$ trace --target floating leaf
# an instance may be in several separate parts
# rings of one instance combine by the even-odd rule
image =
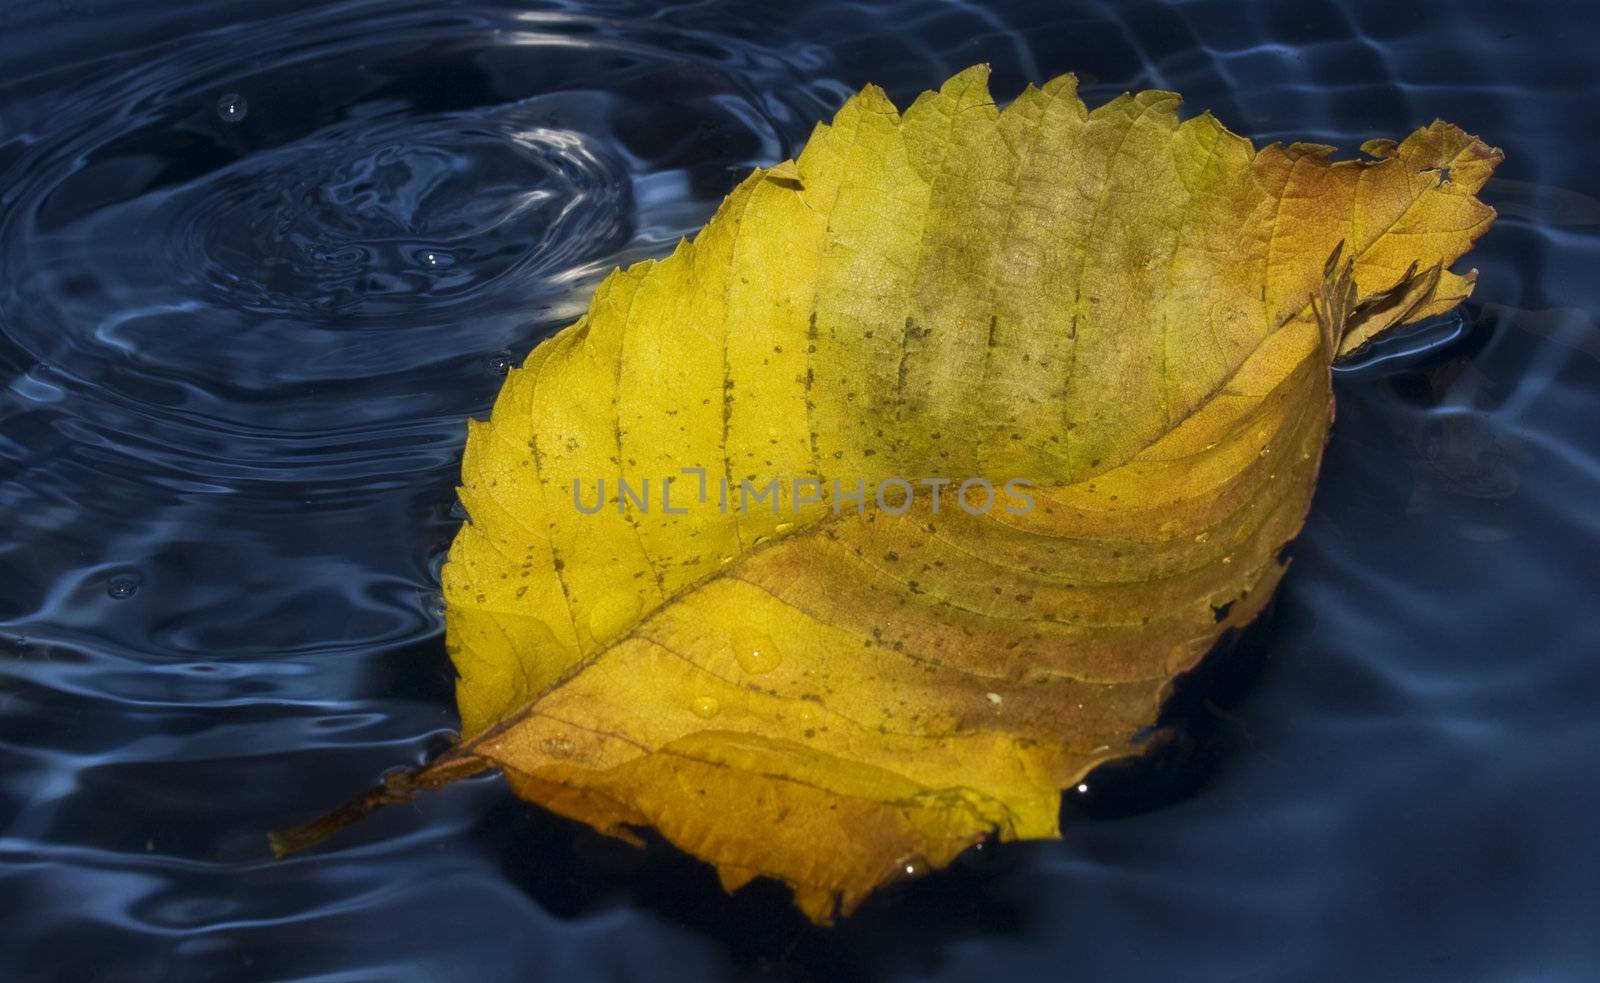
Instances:
[[[1447,310],[1471,291],[1473,275],[1445,271],[1494,218],[1475,195],[1502,155],[1445,122],[1363,148],[1373,159],[1331,162],[1325,145],[1253,147],[1207,114],[1179,123],[1177,94],[1147,90],[1087,111],[1068,75],[997,107],[977,66],[899,112],[875,86],[858,93],[794,160],[744,179],[693,242],[606,279],[584,318],[540,346],[508,377],[488,423],[471,426],[460,494],[470,514],[444,568],[449,649],[458,669],[463,742],[426,769],[399,777],[334,819],[284,835],[279,846],[297,848],[366,808],[489,766],[501,768],[519,795],[626,839],[642,825],[713,864],[730,890],[761,874],[786,882],[810,917],[825,922],[903,872],[943,866],[975,840],[1057,837],[1060,792],[1101,762],[1138,753],[1134,737],[1153,723],[1171,681],[1263,608],[1285,567],[1278,553],[1303,524],[1331,417],[1330,362],[1389,327]]]

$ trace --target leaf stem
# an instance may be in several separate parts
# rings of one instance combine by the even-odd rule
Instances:
[[[458,746],[419,768],[392,772],[384,777],[380,786],[311,821],[271,832],[268,836],[275,859],[281,859],[319,844],[378,808],[407,801],[420,791],[438,789],[492,767],[492,762]]]

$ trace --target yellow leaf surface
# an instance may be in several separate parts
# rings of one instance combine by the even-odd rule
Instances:
[[[1277,555],[1304,521],[1331,417],[1330,362],[1389,327],[1448,309],[1471,291],[1473,275],[1447,272],[1495,216],[1475,195],[1502,155],[1446,122],[1364,147],[1371,159],[1331,162],[1325,145],[1253,146],[1206,114],[1180,122],[1175,93],[1142,91],[1088,111],[1067,75],[997,107],[980,65],[899,110],[869,86],[814,132],[800,157],[744,179],[691,244],[608,277],[579,321],[538,347],[507,379],[488,422],[470,427],[460,495],[469,513],[444,570],[449,651],[458,669],[463,742],[428,769],[373,795],[382,802],[480,767],[500,767],[520,795],[619,836],[644,825],[715,866],[730,890],[761,874],[786,882],[810,917],[825,922],[903,872],[942,866],[975,840],[1057,837],[1060,792],[1101,762],[1136,753],[1133,736],[1153,723],[1171,680],[1262,609],[1284,569]],[[777,478],[776,502],[740,496]]]

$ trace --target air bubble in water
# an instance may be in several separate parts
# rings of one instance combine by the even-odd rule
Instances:
[[[244,120],[248,111],[248,102],[243,96],[237,93],[229,93],[222,96],[217,102],[217,113],[224,122],[235,124]]]
[[[114,599],[125,599],[131,597],[137,590],[141,579],[136,575],[129,573],[113,575],[109,580],[107,586],[107,594]]]

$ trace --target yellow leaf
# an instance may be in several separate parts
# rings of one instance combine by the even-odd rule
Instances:
[[[1087,111],[1068,75],[997,107],[980,65],[899,112],[876,86],[854,95],[797,158],[744,179],[692,243],[607,278],[582,319],[539,347],[508,377],[488,423],[470,427],[460,495],[470,515],[444,568],[449,649],[458,669],[463,742],[426,770],[392,780],[353,812],[485,767],[500,767],[520,795],[619,836],[644,825],[714,865],[730,890],[761,874],[786,882],[810,917],[825,922],[901,874],[944,865],[974,840],[1056,837],[1060,792],[1101,762],[1138,753],[1133,736],[1153,723],[1171,680],[1262,609],[1285,568],[1277,556],[1306,514],[1331,415],[1330,362],[1389,327],[1448,309],[1471,291],[1473,275],[1447,272],[1495,216],[1475,195],[1502,154],[1445,122],[1365,147],[1374,159],[1332,162],[1324,145],[1254,147],[1206,114],[1179,122],[1175,93],[1144,91]],[[280,841],[298,847],[323,825]]]

